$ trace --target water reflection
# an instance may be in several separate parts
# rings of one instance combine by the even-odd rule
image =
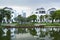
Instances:
[[[0,29],[0,39],[3,40],[60,40],[60,28],[8,28],[10,29],[4,28],[5,29],[1,28]]]

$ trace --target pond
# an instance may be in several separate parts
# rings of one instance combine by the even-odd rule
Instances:
[[[10,36],[10,39],[8,40],[60,40],[60,28],[7,28],[9,29],[5,28],[2,28],[3,32],[4,32],[3,35],[4,37],[2,38],[7,37],[7,34],[9,38]],[[5,38],[6,40],[8,39],[6,38]],[[9,32],[9,30],[10,30],[10,31]],[[7,31],[8,31],[8,32],[7,33]]]

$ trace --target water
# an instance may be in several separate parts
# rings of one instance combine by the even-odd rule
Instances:
[[[60,28],[10,28],[11,34],[11,40],[60,40]],[[6,36],[6,33],[8,29],[6,29],[6,28],[2,30],[5,32],[4,36]]]

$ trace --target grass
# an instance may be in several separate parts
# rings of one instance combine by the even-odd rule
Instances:
[[[12,24],[13,25],[15,24],[15,26],[34,26],[34,24],[42,24],[42,25],[45,24],[44,26],[46,27],[47,26],[49,27],[49,26],[59,26],[60,27],[60,23],[45,23],[44,21],[43,23],[27,23],[27,24],[11,23],[10,25]],[[5,24],[4,22],[3,24]],[[7,25],[7,24],[6,24]],[[4,25],[3,25],[4,26]]]
[[[38,23],[41,24],[45,24],[45,26],[60,26],[60,23],[47,23],[43,22],[45,23]]]
[[[30,23],[28,24],[18,24],[15,26],[34,26],[34,23]]]
[[[46,23],[46,26],[60,26],[60,23]]]

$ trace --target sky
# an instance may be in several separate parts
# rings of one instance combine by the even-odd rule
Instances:
[[[21,12],[23,9],[27,14],[28,17],[31,13],[33,11],[37,8],[41,8],[42,7],[46,9],[47,10],[51,8],[53,8],[60,9],[60,0],[0,0],[0,7],[6,7],[4,6],[10,7],[17,11],[18,13],[22,13]]]

